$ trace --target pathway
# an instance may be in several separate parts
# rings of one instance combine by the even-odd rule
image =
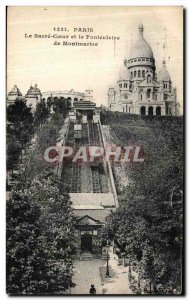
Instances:
[[[75,269],[74,270],[73,282],[77,284],[77,286],[71,289],[71,294],[89,294],[89,290],[92,283],[95,287],[98,294],[113,294],[120,295],[118,294],[126,295],[133,294],[129,287],[128,274],[128,267],[120,266],[118,264],[117,258],[115,254],[113,254],[112,247],[109,252],[110,258],[109,262],[110,270],[110,278],[105,278],[106,270],[106,260],[97,259],[86,261],[76,261],[74,265]]]
[[[94,259],[96,260],[82,261],[75,261],[74,266],[75,267],[74,271],[73,282],[77,284],[76,287],[71,289],[71,294],[89,294],[89,291],[91,284],[94,284],[96,291],[97,294],[102,294],[102,289],[100,276],[99,267],[104,265],[104,261],[99,259]]]

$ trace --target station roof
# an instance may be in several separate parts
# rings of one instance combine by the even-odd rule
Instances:
[[[72,206],[75,207],[76,205],[76,207],[80,205],[84,206],[89,205],[105,207],[115,207],[115,203],[113,193],[70,193],[70,197],[72,202]]]
[[[75,210],[74,213],[78,218],[81,218],[85,216],[88,216],[92,218],[97,221],[102,222],[102,223],[105,222],[106,217],[111,213],[110,210],[105,209],[101,210],[103,209],[94,209],[96,210],[92,209],[93,210],[89,209],[81,210],[77,209],[79,210]]]

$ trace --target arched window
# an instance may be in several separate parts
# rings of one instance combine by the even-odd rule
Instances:
[[[146,115],[146,108],[147,107],[143,106],[141,108],[141,115]]]
[[[142,70],[142,77],[145,78],[145,70]]]
[[[155,99],[157,102],[157,93],[155,93]]]
[[[164,84],[164,89],[167,89],[167,84],[168,83]]]
[[[129,108],[129,114],[130,112],[130,106]]]
[[[141,76],[141,72],[142,71],[138,70],[138,75],[139,79]]]
[[[159,107],[156,107],[156,115],[161,115],[161,107],[157,106]]]
[[[153,107],[151,105],[148,109],[148,115],[153,116]]]
[[[136,77],[136,71],[134,71],[134,77]]]
[[[150,98],[151,94],[151,89],[148,89],[147,92],[147,98]]]
[[[147,83],[151,83],[151,75],[148,75],[147,78]]]
[[[164,94],[164,100],[167,100],[168,99],[168,95],[166,94]]]
[[[119,87],[122,88],[122,83],[121,84],[120,82]]]
[[[77,102],[79,100],[76,98],[74,98],[74,102]]]
[[[131,78],[133,78],[133,72],[131,72]]]

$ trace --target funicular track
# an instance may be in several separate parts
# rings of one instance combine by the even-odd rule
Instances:
[[[103,193],[108,191],[108,187],[105,188],[106,184],[104,183],[102,185],[102,181],[104,182],[106,176],[106,172],[104,163],[102,158],[98,159],[93,162],[89,163],[85,166],[81,165],[83,163],[78,161],[74,162],[65,163],[65,168],[62,174],[62,180],[70,186],[70,193],[82,193],[83,187],[86,184],[82,180],[86,179],[81,178],[81,174],[82,178],[87,165],[88,171],[88,175],[92,179],[90,180],[91,190],[94,193]],[[75,155],[81,146],[102,146],[102,140],[100,132],[99,123],[94,123],[92,119],[86,123],[83,123],[82,126],[81,138],[74,138],[74,126],[73,122],[71,127],[70,125],[70,131],[68,134],[68,140],[69,144],[73,146],[72,147]]]

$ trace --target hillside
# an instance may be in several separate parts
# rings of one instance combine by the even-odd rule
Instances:
[[[136,264],[141,276],[141,287],[144,294],[146,290],[151,289],[148,285],[152,286],[152,292],[160,294],[181,293],[181,272],[179,267],[182,262],[182,257],[183,195],[183,117],[144,117],[133,115],[127,115],[123,113],[102,112],[101,119],[104,126],[108,128],[111,142],[120,146],[140,144],[143,152],[144,162],[134,163],[124,166],[113,164],[113,169],[118,193],[119,207],[117,211],[113,213],[107,222],[104,232],[104,237],[114,238],[116,244],[120,255],[124,255],[131,260],[132,265]],[[124,176],[126,181],[122,180],[122,185],[120,183]],[[150,283],[147,282],[150,277],[151,279]]]

